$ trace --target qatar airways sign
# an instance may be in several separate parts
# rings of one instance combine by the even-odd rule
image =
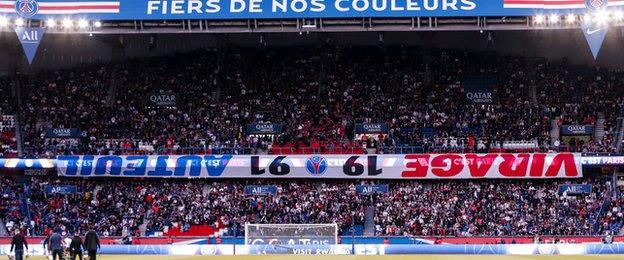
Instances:
[[[143,177],[166,178],[301,178],[320,179],[325,178],[338,179],[521,179],[568,178],[582,178],[581,154],[564,153],[554,154],[507,154],[491,153],[489,154],[420,154],[396,155],[228,155],[144,156],[61,156],[57,158],[56,164],[59,175],[70,177]]]

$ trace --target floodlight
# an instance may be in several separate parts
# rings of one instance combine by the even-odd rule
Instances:
[[[576,21],[576,15],[574,14],[568,14],[566,17],[566,19],[567,23],[572,24]]]
[[[623,20],[624,18],[624,12],[622,10],[618,10],[613,13],[613,17],[615,21],[619,22]]]
[[[609,13],[608,11],[603,9],[604,10],[599,10],[595,12],[594,16],[595,22],[602,24],[606,23],[608,21],[609,17]]]
[[[47,27],[52,28],[56,26],[56,21],[54,19],[50,18],[51,19],[47,19],[46,24]]]
[[[78,21],[78,24],[79,28],[83,29],[87,27],[89,24],[89,22],[87,20],[83,19],[82,19]]]
[[[73,21],[71,19],[67,18],[65,18],[62,22],[63,27],[66,29],[70,29],[73,25]]]
[[[535,23],[539,24],[543,23],[545,19],[543,15],[536,15],[534,20],[535,22]]]
[[[0,27],[3,27],[8,25],[9,21],[7,17],[1,16],[0,17]]]

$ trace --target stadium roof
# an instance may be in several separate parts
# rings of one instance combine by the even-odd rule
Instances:
[[[192,20],[148,21],[139,20],[131,21],[106,21],[70,20],[71,26],[67,28],[67,20],[36,20],[19,22],[31,27],[47,27],[47,33],[82,34],[129,34],[188,33],[255,33],[292,32],[352,32],[375,31],[496,31],[523,30],[548,30],[581,28],[582,16],[575,15],[572,21],[568,15],[557,16],[557,22],[549,22],[554,16],[542,16],[538,15],[529,17],[465,17],[443,18],[434,17],[390,18],[314,19],[294,19],[266,20],[253,19],[243,20]],[[623,25],[622,20],[611,20],[611,25],[618,27]],[[13,31],[11,24],[0,27],[0,31]],[[83,22],[87,22],[85,26],[78,25]],[[16,23],[16,21],[9,21],[8,23]]]

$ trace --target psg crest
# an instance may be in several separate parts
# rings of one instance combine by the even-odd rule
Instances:
[[[586,7],[592,10],[594,10],[602,8],[607,6],[608,4],[608,0],[585,0],[585,3]]]
[[[318,156],[314,156],[309,158],[306,160],[306,168],[308,172],[312,175],[321,175],[326,171],[327,167],[327,163],[325,159],[325,158]]]
[[[29,18],[38,13],[39,7],[38,3],[34,0],[17,0],[15,3],[15,8],[17,13],[21,16],[27,18]]]

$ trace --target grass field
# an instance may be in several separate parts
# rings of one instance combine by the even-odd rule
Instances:
[[[591,256],[587,255],[563,256],[508,256],[499,255],[495,256],[489,255],[415,255],[373,256],[346,256],[324,255],[250,255],[224,256],[175,256],[123,255],[107,255],[96,258],[99,260],[199,260],[203,259],[218,260],[287,260],[295,259],[300,260],[406,260],[410,259],[437,260],[492,260],[496,259],[513,260],[572,260],[601,259],[624,259],[624,255],[599,255]],[[45,257],[30,257],[31,260],[45,260]]]

